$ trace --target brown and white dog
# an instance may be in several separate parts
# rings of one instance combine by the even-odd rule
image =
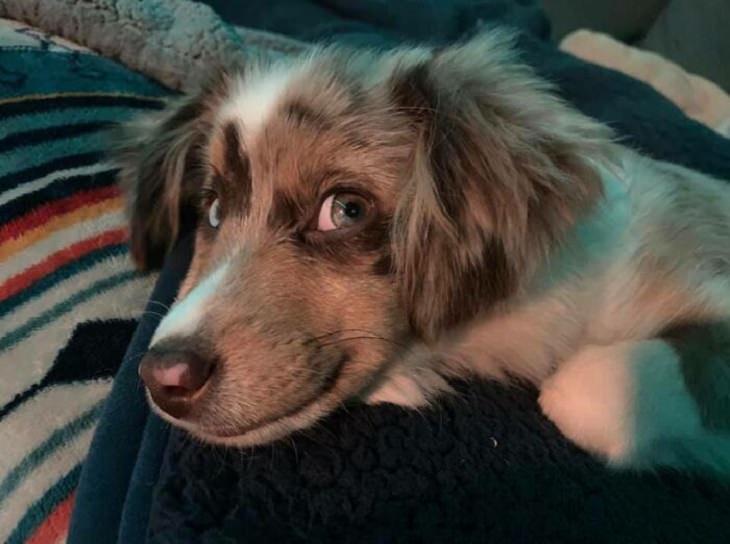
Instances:
[[[353,398],[419,408],[450,389],[447,378],[468,376],[527,380],[539,387],[541,409],[570,439],[616,466],[707,468],[730,474],[730,190],[723,182],[674,165],[650,160],[614,143],[609,130],[559,101],[548,84],[515,59],[508,35],[494,31],[447,49],[409,48],[386,53],[321,48],[295,59],[247,67],[244,71],[218,77],[198,94],[130,127],[118,150],[121,180],[128,194],[133,256],[142,268],[156,267],[178,234],[181,217],[192,204],[199,210],[194,259],[177,301],[161,323],[139,368],[155,411],[204,441],[239,446],[266,443],[310,425]]]

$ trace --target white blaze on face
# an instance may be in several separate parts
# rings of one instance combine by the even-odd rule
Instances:
[[[234,120],[242,126],[245,138],[251,139],[261,130],[273,113],[293,77],[291,66],[281,65],[273,67],[270,71],[249,76],[244,80],[237,80],[228,99],[222,106],[219,121],[223,123]]]
[[[160,323],[153,337],[150,345],[153,346],[162,339],[173,336],[188,336],[195,332],[204,313],[208,302],[218,290],[230,264],[226,262],[215,270],[189,292],[185,298],[176,302]]]

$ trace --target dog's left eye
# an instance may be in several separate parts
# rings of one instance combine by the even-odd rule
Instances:
[[[220,224],[220,203],[218,198],[215,198],[210,205],[208,211],[208,221],[210,226],[217,229]]]
[[[322,231],[329,231],[353,226],[367,218],[369,207],[368,201],[359,195],[352,193],[337,193],[329,196],[323,203],[319,211],[317,230]]]

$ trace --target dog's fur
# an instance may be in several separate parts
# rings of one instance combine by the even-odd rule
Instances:
[[[153,349],[187,346],[217,361],[211,378],[184,418],[161,415],[206,441],[234,445],[265,443],[311,425],[349,399],[418,406],[449,390],[447,378],[467,376],[528,380],[539,387],[542,410],[571,440],[618,466],[707,466],[730,474],[730,355],[730,192],[724,183],[672,164],[653,161],[614,143],[610,131],[556,99],[549,85],[516,60],[507,35],[492,31],[466,43],[439,50],[411,48],[380,54],[322,47],[302,57],[217,77],[199,94],[129,128],[117,154],[130,208],[132,254],[141,268],[157,267],[202,189],[220,200],[221,224],[216,230],[206,220],[210,198],[202,203],[194,259],[177,301],[154,335]],[[322,233],[315,228],[323,199],[337,191],[356,192],[372,205],[366,221],[353,228]]]

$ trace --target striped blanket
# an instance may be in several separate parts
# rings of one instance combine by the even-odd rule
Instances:
[[[104,129],[139,112],[159,108],[166,90],[110,61],[21,25],[0,21],[0,543],[64,541],[81,463],[88,449],[98,414],[150,291],[154,277],[136,274],[128,257],[122,202],[111,167],[103,162]]]

